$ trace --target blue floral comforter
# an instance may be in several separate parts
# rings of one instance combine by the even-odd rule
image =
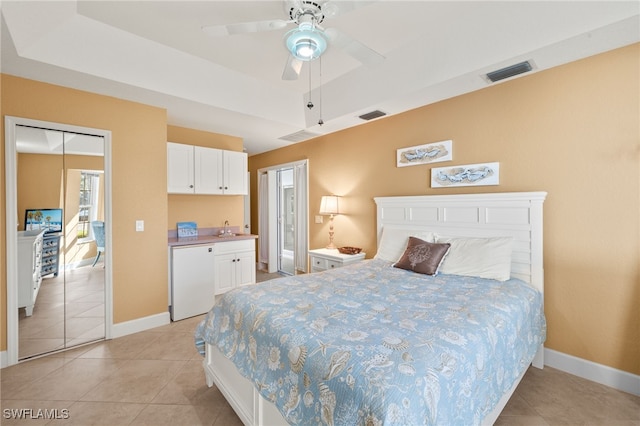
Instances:
[[[234,362],[241,374],[250,379],[265,398],[273,402],[290,424],[363,425],[478,425],[530,363],[547,334],[541,294],[520,280],[499,281],[450,275],[427,276],[396,268],[381,260],[368,260],[354,265],[319,273],[281,278],[238,289],[225,294],[196,328],[196,343],[205,341],[213,345]]]

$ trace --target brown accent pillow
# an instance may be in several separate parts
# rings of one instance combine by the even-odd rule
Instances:
[[[399,268],[427,275],[436,275],[439,267],[450,248],[451,244],[447,243],[430,243],[415,237],[409,237],[407,247],[402,256],[393,266]]]

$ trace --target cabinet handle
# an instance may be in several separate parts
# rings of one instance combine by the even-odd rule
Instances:
[[[189,188],[193,188],[195,186],[193,185],[189,185]]]
[[[225,190],[229,188],[227,187],[226,185],[224,188]]]
[[[223,189],[221,185],[220,187],[218,188],[222,190]]]

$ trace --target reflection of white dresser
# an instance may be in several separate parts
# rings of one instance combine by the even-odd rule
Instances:
[[[43,231],[20,231],[18,234],[18,308],[25,308],[27,316],[31,317],[42,279],[41,274]]]

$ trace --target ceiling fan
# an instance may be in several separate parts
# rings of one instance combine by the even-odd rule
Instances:
[[[339,48],[363,64],[370,66],[381,62],[386,58],[377,52],[335,28],[324,28],[319,25],[326,19],[324,18],[338,15],[372,2],[371,1],[341,2],[326,0],[284,0],[284,10],[289,19],[285,20],[279,19],[211,26],[206,26],[201,29],[209,35],[214,37],[277,30],[285,28],[291,24],[297,26],[285,34],[285,46],[290,53],[282,75],[282,80],[296,80],[300,73],[303,63],[320,57],[329,45]]]

